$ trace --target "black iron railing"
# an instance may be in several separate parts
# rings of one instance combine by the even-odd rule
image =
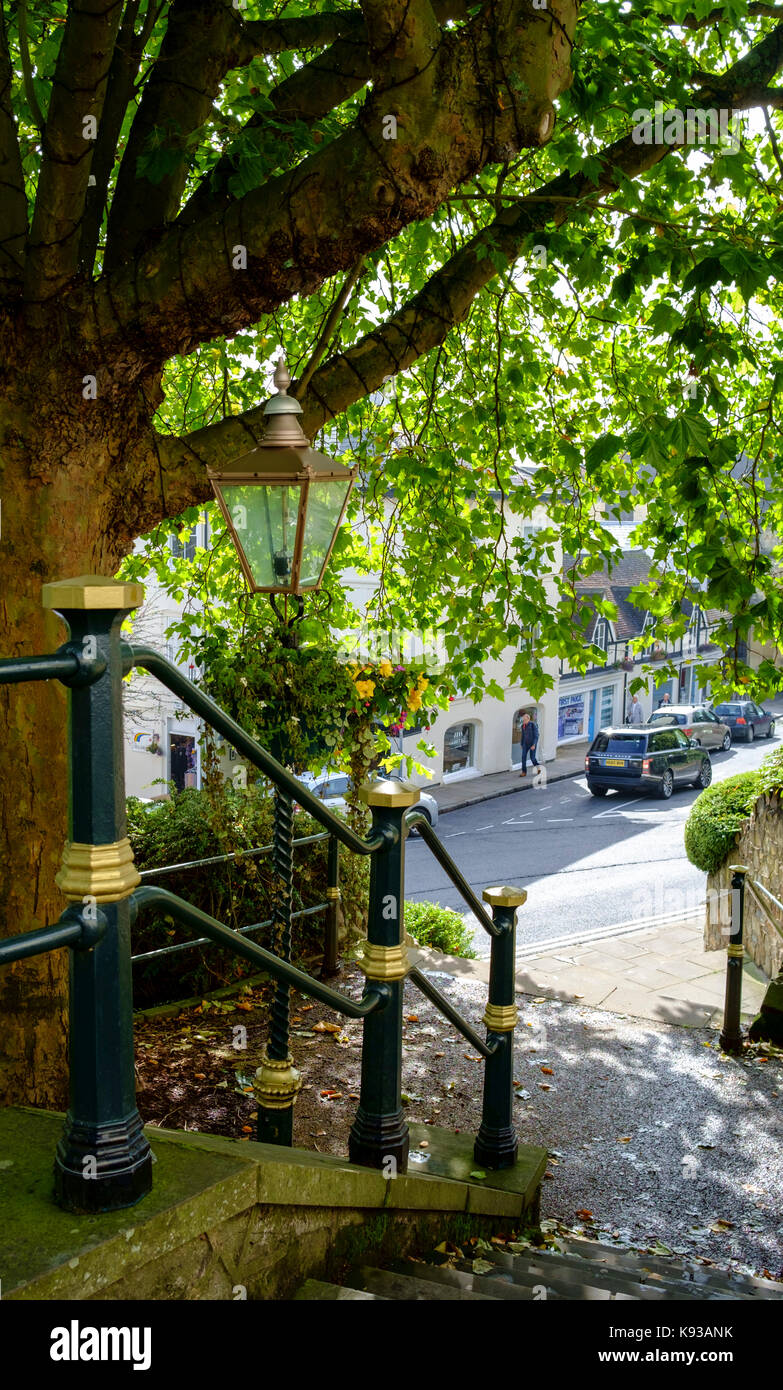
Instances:
[[[745,949],[744,940],[745,894],[748,889],[767,922],[782,938],[783,928],[770,911],[770,904],[783,914],[783,904],[758,880],[751,877],[749,867],[742,865],[731,865],[731,922],[729,940],[727,946],[727,969],[723,1027],[720,1036],[720,1047],[727,1053],[740,1054],[747,1043],[741,1027],[743,969]],[[782,1023],[780,1017],[782,1010],[783,967],[777,979],[772,981],[762,1006],[760,1015],[751,1028],[751,1032],[758,1041],[765,1037],[775,1041],[780,1041]],[[765,1022],[764,1013],[778,1016]]]
[[[489,916],[422,815],[414,812],[418,789],[394,780],[366,784],[358,793],[373,813],[368,836],[357,835],[171,663],[148,647],[130,647],[120,642],[122,619],[143,600],[141,587],[90,577],[44,586],[43,605],[59,613],[70,629],[70,641],[52,656],[0,661],[0,683],[57,678],[69,688],[70,770],[69,833],[57,882],[69,903],[58,923],[0,942],[0,964],[66,946],[70,949],[70,1104],[55,1159],[55,1199],[70,1211],[115,1210],[140,1200],[151,1188],[151,1154],[135,1103],[130,928],[137,913],[157,907],[195,935],[263,968],[277,982],[271,1036],[254,1087],[259,1104],[259,1137],[290,1143],[292,1106],[300,1083],[288,1049],[288,991],[295,988],[347,1017],[363,1019],[361,1097],[348,1142],[351,1160],[390,1172],[406,1170],[409,1141],[401,1100],[403,987],[408,977],[485,1058],[483,1116],[475,1147],[476,1160],[498,1169],[514,1163],[518,1140],[512,1122],[512,1052],[516,1010],[514,1002],[515,914],[526,893],[507,887],[484,890]],[[358,1003],[290,962],[292,835],[284,814],[273,849],[282,905],[273,919],[282,932],[275,953],[248,939],[253,926],[236,931],[149,880],[183,866],[137,873],[126,832],[121,682],[133,665],[148,670],[268,778],[289,807],[295,799],[330,835],[328,903],[332,905],[334,939],[327,946],[324,974],[335,967],[339,863],[338,846],[370,858],[370,898],[367,938],[361,960],[367,983]],[[485,1041],[407,958],[404,927],[404,849],[407,832],[414,824],[493,940]]]
[[[321,832],[313,835],[298,837],[292,841],[292,849],[298,849],[315,844],[327,842],[327,900],[291,912],[291,920],[295,921],[325,914],[324,949],[321,971],[322,978],[327,978],[339,973],[339,842],[327,832]],[[272,844],[245,850],[141,870],[140,877],[143,884],[164,877],[242,860],[255,859],[269,855],[273,850]],[[168,945],[132,955],[130,962],[134,965],[189,951],[211,943],[207,937]],[[269,918],[237,929],[241,935],[248,935],[272,928],[275,918]]]

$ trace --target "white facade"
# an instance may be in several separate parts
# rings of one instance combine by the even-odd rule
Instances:
[[[138,670],[124,686],[125,776],[127,794],[147,799],[159,799],[168,795],[170,780],[180,789],[201,786],[200,720],[154,678]],[[182,617],[184,607],[165,593],[151,576],[145,583],[145,603],[134,617],[131,642],[152,646],[178,665],[183,674],[195,678],[196,669],[180,659],[176,644],[166,639],[165,630]],[[190,544],[206,545],[206,523],[199,523]]]

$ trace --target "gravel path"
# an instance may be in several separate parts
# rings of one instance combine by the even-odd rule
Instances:
[[[543,1184],[542,1214],[623,1244],[648,1246],[658,1241],[668,1249],[779,1278],[783,1277],[783,1054],[754,1048],[742,1061],[721,1055],[716,1033],[642,1021],[584,1007],[521,997],[515,1070],[517,1126],[522,1140],[548,1148],[551,1174]],[[475,1132],[480,1120],[482,1066],[474,1053],[410,984],[406,989],[403,1083],[409,1119]],[[318,1006],[301,1017],[293,1048],[305,1082],[296,1107],[295,1144],[344,1155],[359,1086],[361,1026],[350,1023],[334,1035],[312,1032],[314,1023],[335,1017]],[[485,986],[437,973],[433,980],[476,1026],[486,1000]],[[339,986],[358,997],[363,977],[348,968]]]

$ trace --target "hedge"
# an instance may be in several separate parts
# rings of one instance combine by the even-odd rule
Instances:
[[[783,744],[772,750],[764,759],[759,768],[713,784],[702,792],[694,803],[685,827],[684,839],[686,852],[691,863],[706,872],[714,872],[722,866],[731,852],[736,834],[746,820],[761,795],[783,792]]]
[[[127,798],[128,833],[139,870],[241,851],[272,843],[273,801],[264,783],[243,790],[226,782],[217,805],[204,790],[186,789],[155,805]],[[270,918],[274,878],[271,855],[184,871],[151,880],[231,926],[241,927]],[[134,1000],[138,1008],[193,996],[257,973],[253,966],[210,944],[133,966]],[[350,936],[366,933],[369,875],[368,860],[341,849],[340,865],[343,917]],[[294,850],[294,910],[325,901],[327,878],[327,840]],[[132,934],[133,955],[188,940],[190,934],[165,915],[148,910],[137,918]],[[293,923],[293,956],[299,960],[322,950],[325,913]],[[302,811],[295,816],[296,838],[321,832],[321,827]],[[251,936],[261,946],[272,947],[268,929]]]
[[[700,793],[692,807],[685,827],[684,840],[687,855],[691,863],[707,873],[714,872],[720,868],[731,852],[736,834],[748,817],[760,793],[760,770],[746,772],[713,784]]]
[[[436,903],[405,901],[405,928],[419,945],[432,947],[446,953],[474,960],[477,954],[473,948],[473,935],[460,913]]]

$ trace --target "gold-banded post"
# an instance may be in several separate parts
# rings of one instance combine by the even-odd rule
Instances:
[[[66,899],[98,904],[106,924],[102,936],[91,948],[72,951],[70,966],[70,1099],[63,1132],[55,1158],[55,1197],[60,1206],[79,1212],[102,1212],[126,1207],[138,1201],[151,1187],[151,1155],[135,1100],[130,928],[130,897],[139,880],[127,834],[125,802],[121,627],[128,612],[144,600],[142,585],[120,583],[106,576],[83,575],[43,585],[42,605],[60,614],[70,631],[66,647],[79,659],[79,674],[69,685],[70,806],[67,841],[57,882]]]
[[[408,969],[404,927],[404,815],[420,798],[419,788],[399,780],[387,779],[363,785],[358,794],[372,812],[373,835],[380,838],[381,846],[371,857],[368,937],[361,963],[369,984],[385,992],[385,1005],[364,1017],[360,1105],[350,1132],[349,1153],[352,1162],[396,1173],[406,1172],[409,1148],[409,1135],[401,1100],[402,1062],[402,1019],[404,979]]]
[[[515,929],[517,908],[525,903],[528,893],[523,889],[507,885],[497,885],[483,890],[483,899],[491,908],[497,934],[492,937],[489,990],[484,1019],[488,1032],[488,1041],[495,1045],[485,1064],[482,1118],[474,1149],[475,1161],[483,1166],[496,1169],[512,1166],[516,1160],[518,1139],[513,1122],[513,1038],[518,1016],[515,998]]]

